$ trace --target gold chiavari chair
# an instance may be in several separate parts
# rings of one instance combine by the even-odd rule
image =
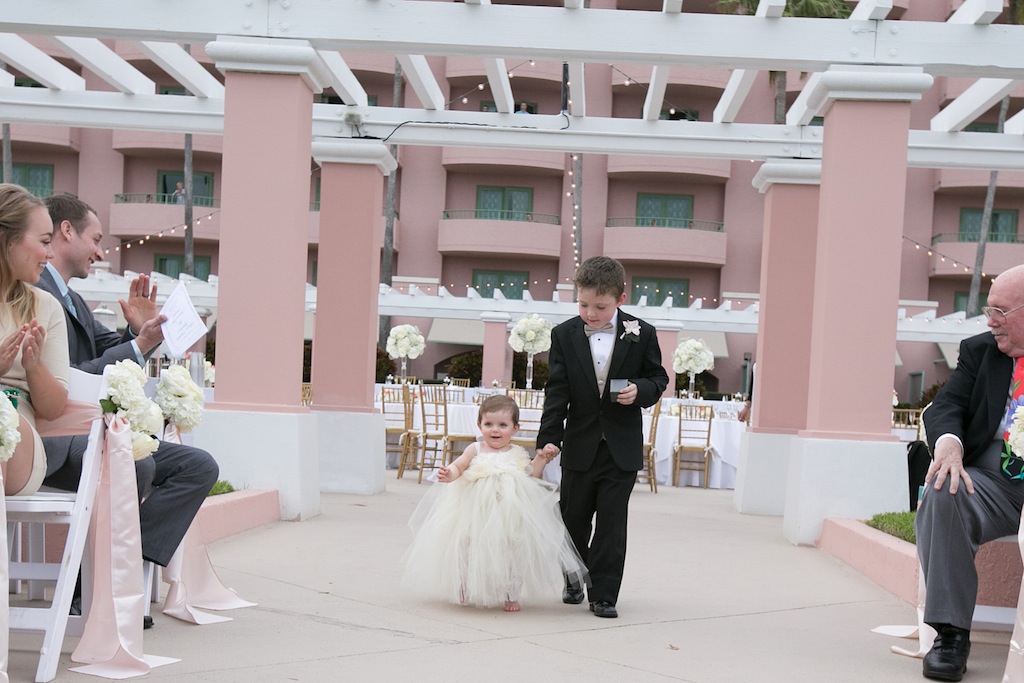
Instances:
[[[651,422],[647,437],[643,445],[643,467],[638,473],[637,482],[642,483],[645,479],[653,493],[657,493],[657,486],[655,466],[655,460],[657,455],[655,446],[661,409],[661,399],[650,408],[643,411],[651,416]]]
[[[921,417],[924,409],[894,409],[892,417],[892,425],[894,429],[909,430],[913,430],[914,434],[912,437],[908,436],[901,439],[906,442],[916,440],[920,440],[920,434],[923,427]]]
[[[541,418],[543,412],[544,392],[540,390],[509,390],[508,395],[514,399],[520,408],[520,429],[511,442],[526,449],[532,458],[536,447],[537,436],[539,431]]]
[[[414,447],[418,435],[414,428],[414,406],[413,395],[409,385],[387,385],[382,388],[381,397],[382,412],[385,419],[386,436],[397,437],[397,441],[386,442],[386,453],[399,453],[397,473],[397,478],[401,478],[408,467],[416,465],[416,451]]]
[[[301,388],[301,405],[308,406],[312,404],[312,388],[311,383],[302,383]]]
[[[531,389],[516,389],[512,388],[507,391],[507,395],[515,400],[520,409],[543,409],[544,399],[544,391]]]
[[[451,386],[470,388],[470,378],[450,378]]]
[[[472,442],[476,440],[476,434],[455,433],[449,430],[448,413],[448,395],[449,387],[443,384],[425,384],[418,387],[422,421],[420,435],[420,470],[418,482],[422,482],[423,469],[434,469],[452,462],[455,457],[454,450],[458,442]]]
[[[711,452],[710,437],[714,411],[710,406],[692,405],[680,405],[677,439],[673,449],[673,486],[679,486],[679,473],[684,470],[703,472],[704,477],[703,484],[704,488],[708,487],[708,476]]]

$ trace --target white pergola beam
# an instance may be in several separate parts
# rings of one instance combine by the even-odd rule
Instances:
[[[770,18],[774,18],[781,17],[784,12],[786,4],[786,0],[760,0],[755,13],[755,17]]]
[[[664,0],[663,5],[663,12],[667,14],[676,14],[681,13],[682,10],[683,0]]]
[[[948,23],[959,24],[984,25],[992,23],[1003,12],[1003,0],[965,0],[962,4],[947,21]]]
[[[50,35],[78,35],[103,38],[197,42],[215,40],[218,34],[307,40],[318,49],[406,54],[480,56],[548,60],[705,66],[816,72],[833,64],[916,65],[937,76],[1024,78],[1024,26],[997,24],[983,26],[919,21],[876,21],[792,18],[769,22],[759,17],[682,12],[668,21],[663,12],[623,11],[566,12],[563,8],[495,4],[482,13],[480,8],[462,3],[367,3],[361,0],[297,3],[262,0],[233,4],[217,3],[214,12],[205,0],[180,0],[173,17],[166,16],[165,0],[139,0],[114,5],[112,0],[70,5],[64,0],[35,0],[30,3],[9,3],[0,14],[0,31]]]
[[[859,0],[857,5],[851,13],[849,19],[856,20],[883,20],[888,16],[892,9],[893,5],[892,0]]]
[[[224,98],[224,86],[178,44],[165,42],[140,41],[137,47],[155,63],[163,69],[190,93],[197,97],[206,98]]]
[[[568,98],[572,104],[569,106],[570,112],[573,117],[586,117],[586,102],[585,81],[584,77],[585,67],[583,62],[577,61],[568,61],[568,67],[569,91]]]
[[[0,69],[0,87],[13,87],[15,81],[14,76],[5,70]]]
[[[330,80],[329,84],[347,105],[368,106],[368,95],[341,55],[333,51],[318,51],[330,75]]]
[[[429,110],[445,110],[445,99],[424,55],[398,54],[397,58],[403,69],[404,75],[423,106]]]
[[[575,119],[568,130],[563,117],[556,115],[531,116],[532,128],[521,128],[521,119],[513,114],[503,114],[380,107],[359,108],[363,120],[359,128],[365,135],[388,139],[391,144],[517,149],[704,158],[762,160],[770,158],[821,158],[821,126],[691,122],[682,135],[677,122],[593,117]],[[56,92],[41,88],[1,87],[0,104],[6,121],[92,128],[223,134],[223,100],[167,95],[127,95],[109,92]],[[1024,127],[1024,114],[1019,114],[1006,123],[1016,134],[956,133],[911,130],[909,134],[908,166],[915,168],[955,168],[985,170],[1024,170],[1024,139],[1019,128]],[[313,135],[326,138],[338,137],[339,112],[350,108],[337,105],[314,104]]]
[[[104,43],[94,38],[70,37],[55,36],[50,39],[62,48],[71,57],[91,70],[99,77],[122,93],[131,94],[155,94],[156,90],[154,82],[118,55]]]
[[[786,121],[787,125],[807,125],[817,113],[816,109],[811,108],[810,101],[811,96],[818,86],[818,83],[822,77],[823,72],[818,72],[810,75],[807,82],[786,114]]]
[[[10,34],[0,34],[0,59],[50,89],[70,91],[85,91],[85,83],[84,79],[18,35]]]
[[[1024,134],[1024,111],[1023,111],[1006,120],[1004,127],[1004,133],[1012,135],[1020,135]]]
[[[497,111],[501,113],[510,113],[515,111],[513,96],[505,60],[500,58],[484,58],[484,65],[485,71]]]
[[[978,80],[931,119],[930,130],[947,132],[960,130],[986,112],[995,104],[1011,93],[1017,86],[1019,82],[1009,79],[993,79],[987,78]]]
[[[713,113],[713,122],[728,123],[734,121],[746,99],[757,77],[760,72],[755,70],[741,69],[736,69],[731,74],[722,96]]]
[[[649,121],[655,121],[660,119],[661,109],[665,94],[669,72],[669,66],[653,66],[643,109],[642,118]]]

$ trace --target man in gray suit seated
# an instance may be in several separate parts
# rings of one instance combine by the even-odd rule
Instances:
[[[1024,460],[1004,442],[1004,434],[1013,423],[1015,410],[1024,402],[1024,266],[1017,266],[998,275],[991,287],[984,310],[990,331],[965,339],[960,346],[958,366],[923,416],[933,460],[925,478],[924,493],[916,519],[917,548],[927,586],[924,621],[938,631],[934,645],[923,661],[923,676],[933,680],[961,681],[970,651],[970,634],[978,584],[974,557],[982,543],[1017,532],[1024,503]]]
[[[71,365],[83,371],[99,375],[107,364],[130,358],[142,365],[163,340],[160,324],[165,320],[156,307],[156,286],[150,286],[148,275],[141,275],[132,282],[128,300],[120,301],[128,326],[122,336],[112,332],[96,320],[85,301],[65,284],[73,277],[86,278],[92,262],[104,260],[101,248],[102,226],[94,211],[85,203],[70,195],[57,195],[45,199],[55,229],[51,245],[54,255],[37,284],[63,303],[67,322]],[[159,448],[148,458],[137,464],[141,498],[145,497],[140,507],[142,554],[144,559],[166,567],[219,474],[218,465],[209,453],[198,448],[161,441]],[[44,438],[47,461],[46,485],[66,490],[77,490],[88,436]]]

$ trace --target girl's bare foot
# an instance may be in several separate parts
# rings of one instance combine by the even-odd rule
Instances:
[[[519,612],[521,607],[519,602],[514,600],[505,600],[504,611],[509,612]]]

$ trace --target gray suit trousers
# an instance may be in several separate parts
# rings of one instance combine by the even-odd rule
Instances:
[[[981,544],[1004,536],[1016,534],[1021,522],[1021,511],[1024,506],[1024,481],[1010,479],[998,468],[1002,441],[995,441],[980,460],[966,469],[974,485],[974,494],[968,494],[962,481],[956,495],[948,495],[948,479],[939,491],[927,484],[915,522],[918,552],[926,582],[926,593],[924,621],[930,625],[947,624],[970,630],[977,596],[978,578],[974,558]]]
[[[159,447],[149,458],[136,462],[136,472],[139,483],[140,499],[144,498],[140,506],[142,553],[144,559],[165,566],[181,542],[189,526],[218,477],[219,467],[210,454],[198,448],[161,441]],[[82,470],[82,460],[89,437],[83,436],[43,439],[49,465],[53,456],[55,472],[48,467],[48,475],[43,484],[65,490],[76,491]]]

